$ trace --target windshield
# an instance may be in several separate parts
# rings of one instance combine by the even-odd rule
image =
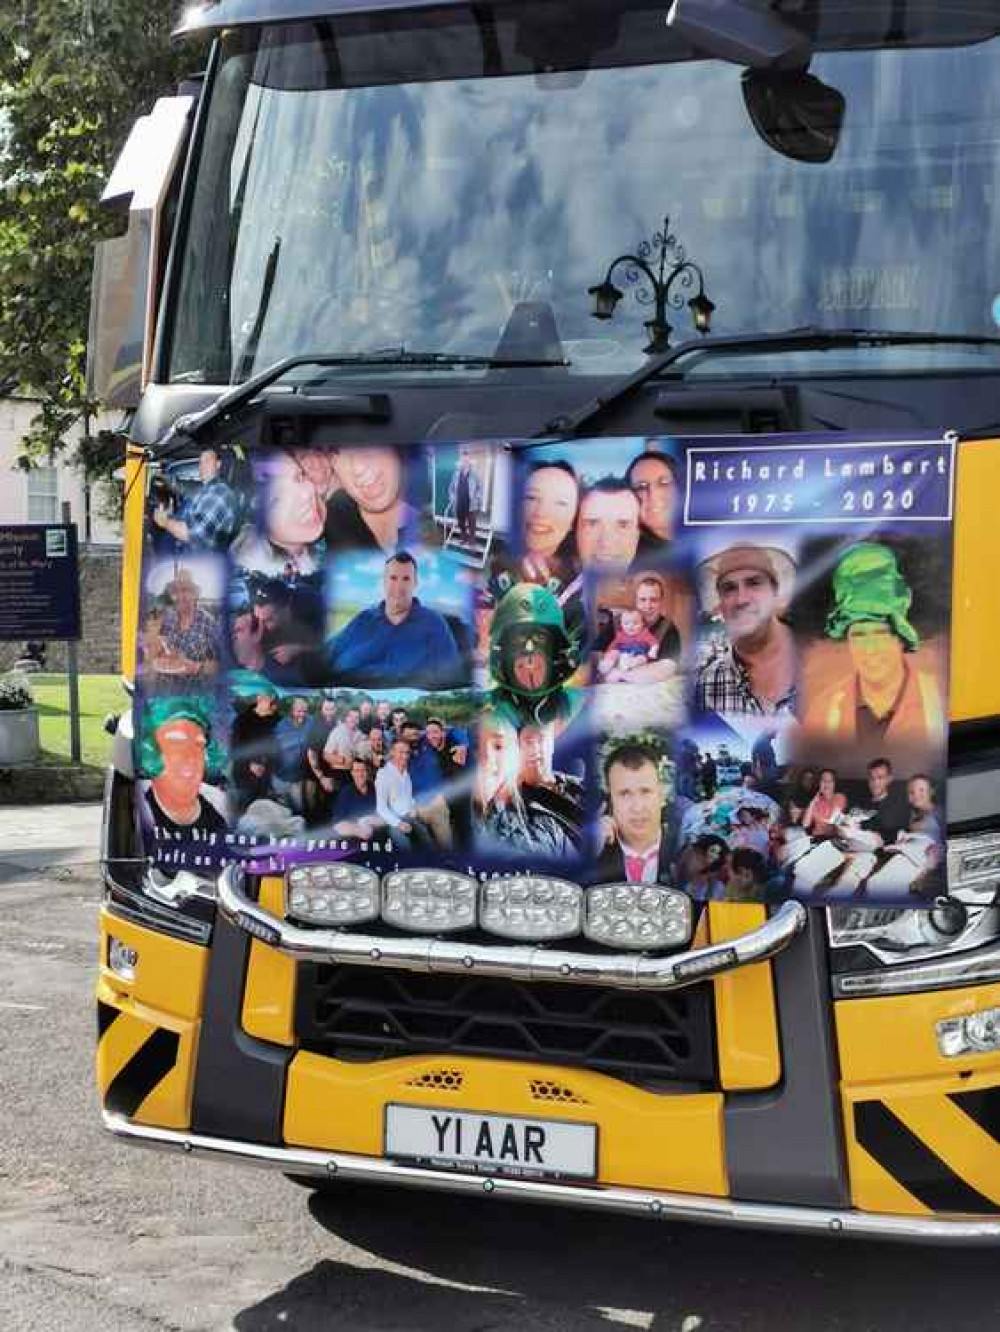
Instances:
[[[554,73],[482,74],[498,32],[482,33],[461,8],[448,23],[400,33],[386,17],[350,27],[323,22],[232,33],[223,38],[180,258],[180,279],[170,320],[169,379],[232,384],[287,356],[301,353],[446,352],[459,356],[569,358],[570,373],[629,372],[644,364],[654,310],[647,280],[628,262],[615,267],[610,280],[622,294],[611,319],[594,319],[595,293],[618,255],[639,253],[658,271],[658,238],[670,218],[666,273],[686,258],[698,266],[677,275],[666,312],[672,345],[695,335],[688,301],[702,289],[715,307],[711,331],[725,335],[776,331],[801,326],[991,334],[1000,326],[1000,134],[997,40],[933,48],[818,52],[810,71],[844,95],[846,106],[838,147],[827,164],[794,162],[767,145],[750,124],[737,65],[688,58],[667,43],[661,16],[655,63]],[[905,348],[840,357],[844,365],[964,367],[984,358],[968,348]],[[446,76],[465,66],[457,52],[475,31],[479,75]],[[723,373],[747,373],[746,358],[732,358]],[[797,371],[816,361],[807,355],[794,358]]]

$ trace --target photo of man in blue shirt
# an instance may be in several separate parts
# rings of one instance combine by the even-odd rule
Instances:
[[[451,686],[467,682],[468,668],[445,616],[421,603],[415,594],[418,580],[418,564],[410,553],[402,550],[390,556],[384,566],[383,582],[384,600],[357,613],[327,644],[328,663],[334,683],[376,687]]]
[[[180,504],[175,514],[163,502],[156,504],[152,514],[154,525],[169,534],[182,549],[218,551],[226,550],[237,534],[241,519],[240,501],[236,493],[222,477],[222,459],[218,449],[207,447],[200,451],[198,466],[198,488]]]

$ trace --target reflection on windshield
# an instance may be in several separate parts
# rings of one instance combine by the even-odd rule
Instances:
[[[969,49],[822,54],[813,71],[844,93],[848,108],[834,161],[822,166],[795,163],[770,151],[749,126],[735,66],[697,62],[591,71],[577,85],[527,76],[352,89],[286,90],[253,82],[255,54],[237,51],[223,62],[213,101],[184,262],[171,359],[171,377],[228,383],[295,352],[355,353],[390,347],[491,356],[519,302],[549,303],[573,372],[628,372],[643,364],[649,314],[630,283],[612,321],[597,323],[588,289],[602,280],[612,259],[652,236],[666,214],[689,255],[699,263],[716,308],[712,331],[725,334],[809,325],[990,333],[1000,322],[1000,272],[994,202],[998,189],[996,42]],[[671,312],[674,343],[691,335],[688,310]],[[269,74],[284,48],[270,45]],[[910,352],[892,356],[901,369]]]

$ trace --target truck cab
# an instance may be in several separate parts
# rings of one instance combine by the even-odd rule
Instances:
[[[124,225],[95,261],[91,387],[127,415],[122,659],[136,706],[118,725],[105,802],[96,1074],[106,1127],[132,1143],[269,1166],[319,1187],[349,1178],[699,1221],[942,1242],[994,1242],[1000,1234],[1000,708],[997,496],[1000,492],[1000,259],[994,237],[1000,151],[995,131],[1000,22],[988,3],[506,0],[483,4],[389,0],[216,0],[189,9],[179,29],[204,71],[138,123],[104,194]],[[725,579],[743,573],[770,585],[773,633],[803,670],[770,692],[736,651],[748,702],[703,704],[699,681],[736,644]],[[902,692],[884,714],[858,697],[842,725],[834,676],[856,625],[892,629],[927,718],[921,746],[893,748]],[[903,800],[899,830],[871,833],[880,771]],[[651,799],[656,837],[639,847]]]

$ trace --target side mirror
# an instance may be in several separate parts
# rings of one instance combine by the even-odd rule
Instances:
[[[187,96],[159,99],[151,113],[136,122],[101,198],[102,207],[126,217],[125,233],[96,246],[92,283],[87,368],[87,395],[109,408],[128,410],[136,407],[150,373],[158,300],[156,282],[164,239],[163,216],[169,189],[186,134],[193,98]]]
[[[748,69],[742,76],[742,90],[747,111],[756,133],[769,147],[792,160],[815,164],[825,163],[831,159],[838,144],[846,106],[844,95],[805,70],[776,70]]]

